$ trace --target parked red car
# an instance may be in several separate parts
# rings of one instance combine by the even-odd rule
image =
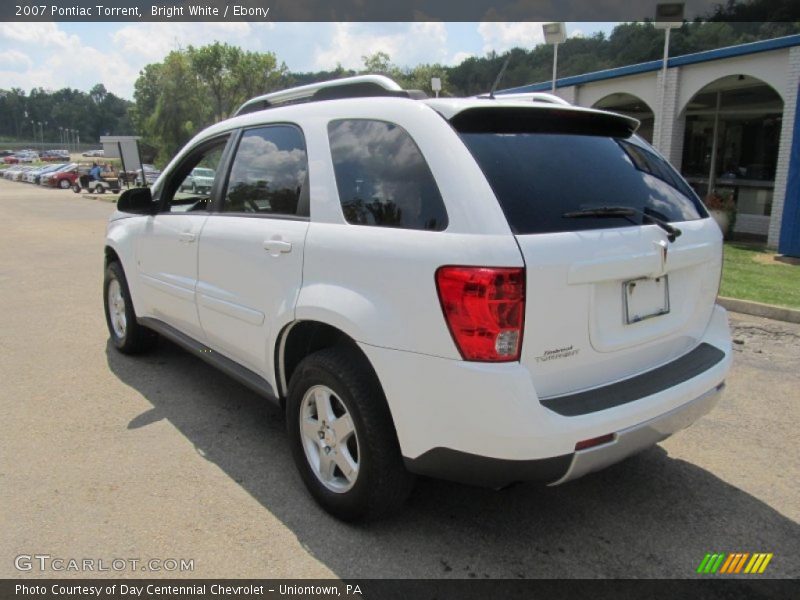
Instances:
[[[64,171],[55,172],[49,175],[46,184],[51,187],[57,187],[63,189],[69,189],[74,185],[78,177],[78,168],[76,165],[74,168]]]

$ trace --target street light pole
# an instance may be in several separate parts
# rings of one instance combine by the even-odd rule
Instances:
[[[657,148],[660,150],[664,149],[665,134],[664,125],[666,121],[665,117],[667,77],[668,67],[670,35],[671,29],[682,27],[683,21],[685,2],[672,2],[670,3],[660,3],[656,5],[656,9],[654,27],[658,29],[665,29],[665,34],[664,49],[662,63],[659,108],[660,121],[658,131],[658,143]]]
[[[554,52],[552,76],[552,93],[556,94],[557,70],[558,46],[566,40],[566,32],[565,23],[561,22],[554,23],[547,23],[542,26],[545,42],[546,43],[554,46]]]
[[[551,90],[554,95],[556,91],[557,69],[558,53],[559,43],[554,43],[554,55],[552,75],[552,88]]]

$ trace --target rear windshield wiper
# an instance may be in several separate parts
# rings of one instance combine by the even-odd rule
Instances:
[[[631,207],[615,206],[605,206],[564,213],[561,217],[568,218],[606,218],[623,217],[627,218],[639,215],[660,227],[667,232],[669,241],[674,242],[676,238],[682,234],[681,230],[673,226],[665,221],[643,211]]]

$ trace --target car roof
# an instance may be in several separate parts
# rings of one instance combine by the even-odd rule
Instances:
[[[403,110],[399,107],[425,106],[437,112],[448,120],[469,109],[513,108],[549,111],[557,110],[578,113],[611,116],[639,124],[636,120],[617,113],[541,100],[521,97],[517,95],[511,98],[504,98],[500,95],[491,98],[485,97],[416,99],[392,97],[370,97],[346,98],[280,105],[232,117],[211,126],[199,134],[195,139],[210,137],[239,127],[249,127],[263,123],[274,123],[284,119],[288,121],[324,115],[328,112],[341,112],[341,110],[331,111],[331,107],[349,107],[356,113],[361,106],[384,106],[387,111],[387,118],[391,118],[391,113]]]

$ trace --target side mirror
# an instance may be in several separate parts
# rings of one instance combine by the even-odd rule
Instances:
[[[150,188],[142,187],[135,187],[127,190],[121,194],[117,202],[117,210],[124,212],[136,214],[149,215],[154,214],[157,207],[154,205],[152,195]]]

